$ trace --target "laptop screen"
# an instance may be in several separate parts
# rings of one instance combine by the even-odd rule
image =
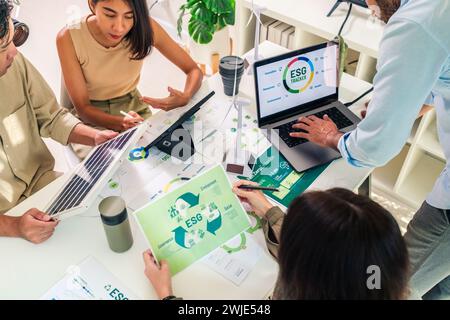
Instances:
[[[337,96],[338,62],[338,44],[331,42],[325,44],[293,52],[265,60],[260,61],[255,64],[255,75],[258,105],[258,116],[259,120],[270,118],[275,115],[288,115],[293,112],[302,112],[302,107],[307,108],[316,102],[332,96]]]

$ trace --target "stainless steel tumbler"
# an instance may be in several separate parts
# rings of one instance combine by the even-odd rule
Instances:
[[[127,251],[133,244],[133,240],[126,207],[124,200],[121,197],[113,196],[112,197],[108,197],[102,200],[99,205],[99,210],[108,242],[111,249],[115,252],[119,253]]]

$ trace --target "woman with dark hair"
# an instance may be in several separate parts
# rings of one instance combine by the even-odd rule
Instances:
[[[261,191],[248,191],[237,188],[243,184],[254,184],[247,181],[239,181],[234,186],[233,190],[243,201],[248,203],[254,212],[263,219],[263,227],[269,251],[278,259],[280,269],[273,299],[332,300],[370,300],[385,299],[394,300],[407,298],[408,268],[408,259],[407,250],[398,225],[390,213],[369,198],[357,195],[345,189],[335,189],[305,193],[293,201],[289,207],[286,216],[279,208],[272,205]],[[148,251],[143,254],[146,267],[145,273],[161,299],[173,297],[169,270],[166,262],[162,261],[159,269],[151,255]]]
[[[85,122],[98,127],[121,131],[131,128],[152,115],[148,105],[166,111],[186,105],[200,87],[203,75],[201,71],[191,58],[163,29],[156,21],[150,18],[146,0],[87,0],[93,14],[82,18],[80,22],[64,28],[58,33],[57,46],[65,85],[76,114]],[[142,98],[137,89],[144,60],[150,53],[154,46],[170,61],[182,70],[187,76],[184,92],[168,87],[169,97],[162,99]],[[84,158],[90,150],[85,147],[71,145],[80,158]],[[130,116],[124,117],[120,111],[126,111]]]

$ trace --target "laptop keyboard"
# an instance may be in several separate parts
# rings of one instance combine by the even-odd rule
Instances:
[[[289,135],[292,132],[305,132],[304,130],[292,128],[292,127],[298,120],[291,121],[293,122],[286,123],[278,127],[274,128],[275,130],[279,130],[279,135],[284,142],[291,148],[297,146],[306,142],[308,142],[308,140],[301,138],[294,138]],[[313,114],[317,117],[322,119],[324,115],[328,115],[330,118],[336,125],[338,129],[342,129],[347,127],[353,125],[353,122],[349,120],[346,116],[335,107],[329,109]]]

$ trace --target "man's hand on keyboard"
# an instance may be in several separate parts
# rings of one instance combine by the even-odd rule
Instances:
[[[313,115],[312,116],[304,117],[299,118],[297,123],[293,125],[293,129],[300,129],[306,132],[294,132],[290,133],[291,137],[299,138],[303,138],[308,140],[320,146],[324,147],[328,147],[336,149],[340,138],[343,134],[338,129],[335,123],[326,115],[321,119]]]

